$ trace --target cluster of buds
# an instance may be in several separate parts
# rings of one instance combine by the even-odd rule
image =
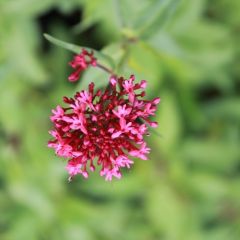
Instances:
[[[88,68],[89,64],[90,65],[95,67],[97,64],[95,57],[94,59],[94,55],[93,51],[89,53],[87,50],[83,49],[81,53],[77,55],[75,55],[73,60],[69,63],[72,68],[76,70],[68,77],[68,79],[69,81],[74,82],[78,80],[82,71]]]
[[[136,157],[147,161],[147,155],[150,150],[144,140],[144,135],[149,135],[148,127],[156,127],[157,123],[149,120],[149,117],[155,114],[160,99],[156,98],[150,101],[142,99],[145,95],[146,81],[143,80],[139,83],[135,83],[133,74],[128,80],[121,77],[111,76],[108,85],[105,90],[94,90],[94,83],[89,84],[88,90],[77,92],[73,98],[64,97],[65,107],[58,106],[52,112],[51,120],[54,125],[54,130],[50,131],[53,140],[49,141],[48,146],[55,149],[56,155],[69,159],[66,168],[70,176],[69,181],[74,176],[79,174],[86,178],[88,177],[89,171],[95,171],[96,164],[100,166],[100,175],[105,177],[106,180],[111,181],[112,177],[121,178],[121,168],[129,168],[134,163],[131,157]],[[93,63],[96,64],[96,59]],[[75,66],[73,60],[72,64]]]

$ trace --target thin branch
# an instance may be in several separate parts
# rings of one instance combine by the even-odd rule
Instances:
[[[97,67],[112,75],[115,75],[115,73],[110,69],[106,67],[101,64],[97,63]]]

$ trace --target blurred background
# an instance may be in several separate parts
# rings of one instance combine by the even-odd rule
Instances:
[[[240,239],[240,152],[239,148],[240,136],[240,46],[240,1],[236,0],[89,0],[0,0],[0,240],[7,240],[63,240],[113,240],[236,240]],[[47,148],[47,142],[50,138],[48,131],[51,127],[49,117],[52,108],[62,103],[62,95],[70,96],[93,80],[96,84],[106,84],[108,78],[99,70],[93,69],[85,73],[79,83],[73,85],[66,80],[71,71],[68,63],[73,56],[71,52],[53,45],[42,36],[45,32],[65,41],[101,50],[113,57],[119,66],[121,74],[127,77],[133,72],[139,81],[143,79],[148,80],[147,94],[149,98],[161,96],[161,102],[155,120],[159,122],[160,137],[153,134],[147,139],[152,150],[149,161],[136,161],[132,169],[124,172],[122,180],[107,182],[96,173],[91,173],[88,180],[78,177],[68,184],[65,168],[66,161],[56,157],[53,150]]]

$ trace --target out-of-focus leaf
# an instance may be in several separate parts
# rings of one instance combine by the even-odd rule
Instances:
[[[232,99],[221,100],[215,101],[209,104],[209,103],[205,105],[205,111],[209,117],[217,119],[221,118],[222,119],[234,120],[234,119],[239,121],[240,117],[240,99],[238,98],[230,98]]]
[[[94,84],[96,89],[102,88],[106,86],[109,82],[109,74],[104,71],[103,71],[100,69],[92,68],[88,68],[83,74],[83,75],[80,80],[78,84],[77,90],[83,90],[88,88],[88,86],[92,81]]]
[[[12,182],[12,183],[9,190],[12,197],[17,202],[28,208],[33,212],[35,212],[37,216],[41,219],[45,221],[50,220],[53,216],[53,207],[49,201],[44,194],[45,193],[38,190],[37,190],[35,186],[30,186],[32,185],[27,183],[25,184],[24,185],[22,180],[21,184]],[[28,197],[31,196],[31,198]]]
[[[39,225],[38,221],[35,220],[30,213],[25,213],[20,216],[21,217],[21,221],[16,221],[11,225],[13,225],[11,231],[8,232],[5,239],[17,239],[21,240],[28,239],[37,240],[39,235],[39,230],[38,232]]]
[[[187,54],[189,59],[198,65],[198,67],[203,67],[205,70],[212,71],[213,69],[220,68],[225,65],[227,61],[231,60],[232,56],[232,45],[231,41],[229,38],[229,34],[227,30],[223,26],[215,25],[209,25],[207,22],[205,23],[202,22],[194,25],[188,29],[188,34],[186,34],[181,37],[181,41]],[[208,35],[208,38],[204,37]]]
[[[147,198],[147,204],[148,216],[155,230],[159,232],[164,238],[169,239],[184,239],[187,234],[188,230],[187,229],[191,228],[192,222],[191,222],[189,213],[187,208],[177,195],[165,182],[161,184],[156,186],[152,188]]]
[[[218,227],[208,231],[203,235],[203,239],[206,240],[225,240],[226,238],[230,240],[234,240],[238,239],[239,236],[238,231],[238,227],[236,224],[235,230],[228,226],[219,225]]]
[[[170,54],[168,55],[173,55],[181,57],[185,54],[184,53],[181,48],[181,47],[171,35],[165,31],[159,31],[155,34],[148,40],[149,44],[157,50],[158,50],[160,54],[165,53]]]
[[[88,227],[82,226],[77,223],[75,224],[68,224],[64,227],[63,232],[58,238],[62,237],[73,240],[77,240],[81,239],[88,240],[93,240],[95,239],[94,234],[90,231]]]
[[[209,201],[220,204],[221,199],[223,200],[227,195],[228,191],[229,191],[227,182],[223,181],[223,179],[219,178],[219,177],[212,174],[206,174],[208,173],[198,171],[197,173],[193,172],[191,175],[191,180],[190,184],[192,187],[194,193],[195,191],[198,195],[198,199],[200,200]],[[218,207],[220,206],[215,206]]]
[[[127,77],[131,74],[135,74],[137,77],[137,81],[140,81],[142,79],[146,79],[148,84],[147,88],[147,92],[148,96],[159,94],[155,92],[162,81],[162,67],[157,54],[143,42],[140,42],[130,48],[130,54],[128,60],[128,68],[125,74]]]
[[[159,0],[154,1],[136,0],[129,1],[127,0],[115,0],[116,12],[117,12],[120,23],[121,26],[133,29],[137,29],[137,23],[138,25],[141,17],[142,19],[142,15],[145,15],[146,10],[153,5],[155,5],[155,2]],[[136,14],[131,14],[134,12]]]
[[[8,33],[12,36],[9,38],[7,37],[8,35],[3,34],[3,40],[2,38],[5,53],[9,57],[5,59],[6,65],[11,69],[10,72],[15,72],[24,79],[32,84],[39,85],[44,85],[47,81],[47,75],[44,68],[43,69],[43,64],[37,56],[37,45],[39,42],[38,37],[37,39],[38,32],[35,24],[26,20],[19,20],[18,24],[13,24],[10,19],[4,24],[4,28],[5,27],[9,26]],[[34,37],[28,37],[32,35]]]
[[[131,199],[137,199],[144,195],[144,193],[147,189],[147,184],[150,184],[146,180],[146,176],[148,176],[151,171],[151,167],[144,162],[142,164],[138,162],[137,167],[134,167],[138,169],[123,171],[122,173],[123,177],[120,182],[116,180],[110,183],[110,189],[108,183],[101,178],[97,172],[91,173],[91,179],[83,185],[76,187],[77,191],[83,192],[88,194],[94,198],[104,201],[108,202],[117,200],[126,201],[131,201]]]
[[[111,58],[116,64],[116,68],[114,70],[118,71],[115,73],[118,74],[118,72],[122,69],[118,69],[122,67],[121,65],[125,63],[120,61],[126,60],[125,57],[128,53],[125,52],[128,51],[124,49],[123,44],[119,43],[114,43],[104,47],[101,51],[102,53],[108,56],[111,56]]]
[[[190,139],[185,141],[182,147],[182,152],[184,155],[185,159],[192,163],[192,164],[197,166],[208,167],[209,169],[216,170],[223,172],[227,172],[233,170],[233,169],[237,163],[240,156],[238,146],[236,143],[220,141],[204,140]]]
[[[240,3],[239,1],[231,0],[214,0],[209,2],[209,14],[210,14],[214,13],[218,21],[221,20],[225,23],[229,24],[236,27],[239,23],[239,15]]]
[[[181,3],[179,3],[175,13],[172,17],[168,24],[166,31],[168,31],[174,35],[175,36],[181,35],[185,34],[187,30],[193,26],[198,23],[203,13],[205,6],[205,0],[190,0],[192,1],[185,0],[181,0]]]
[[[22,82],[21,78],[17,79],[18,81],[14,80],[17,78],[17,75],[13,75],[7,78],[6,77],[0,81],[0,94],[2,99],[3,99],[0,103],[0,109],[1,107],[0,116],[0,124],[3,124],[5,130],[12,132],[18,133],[21,132],[21,126],[23,125],[24,119],[24,112],[22,111],[23,105],[23,101],[19,101],[19,96],[20,96],[26,93],[25,88],[26,84],[25,86]],[[8,90],[11,89],[11,91]]]
[[[181,135],[182,130],[181,119],[178,112],[179,111],[175,97],[170,92],[166,92],[161,94],[161,99],[160,108],[162,109],[157,112],[156,121],[159,122],[159,126],[156,130],[161,133],[162,137],[161,142],[161,150],[164,152],[169,152],[171,148],[172,150],[176,148],[179,142],[178,142]]]
[[[84,0],[82,1],[83,11],[83,18],[79,25],[76,26],[75,31],[77,32],[86,30],[88,27],[92,26],[97,23],[98,23],[97,28],[97,30],[100,30],[99,33],[107,36],[108,37],[115,38],[119,38],[120,34],[119,33],[119,29],[118,18],[117,13],[115,9],[115,4],[113,0],[104,0],[100,1],[96,0],[87,1],[89,0]]]
[[[17,1],[2,1],[2,3],[0,6],[1,10],[6,14],[12,15],[12,17],[17,15],[19,17],[25,17],[23,18],[29,17],[33,17],[46,11],[54,5],[54,0],[43,0],[32,3],[34,2],[31,0],[19,0]]]
[[[165,23],[169,20],[181,1],[182,0],[159,0],[154,3],[145,13],[146,14],[138,23],[140,27],[139,32],[139,36],[143,37],[144,38],[148,38],[152,35],[154,34],[162,28]]]

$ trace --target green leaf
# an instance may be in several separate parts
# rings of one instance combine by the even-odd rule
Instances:
[[[75,27],[74,31],[79,33],[96,24],[97,24],[96,32],[100,31],[98,32],[101,33],[97,35],[98,39],[103,38],[107,41],[111,38],[118,38],[120,37],[119,30],[118,18],[115,9],[115,5],[113,0],[101,0],[103,1],[95,0],[83,0],[82,3],[83,9],[81,22]]]
[[[240,99],[237,97],[233,97],[226,99],[222,100],[214,101],[211,103],[205,104],[204,109],[205,109],[205,113],[212,119],[214,119],[214,118],[218,120],[221,119],[230,120],[234,121],[239,122],[240,118]]]
[[[44,36],[47,40],[56,45],[60,47],[64,48],[77,54],[81,52],[82,48],[79,46],[69,43],[63,41],[53,37],[48,34],[45,33]],[[87,47],[86,49],[88,50]]]
[[[176,98],[170,91],[166,91],[161,93],[161,102],[159,106],[159,109],[155,118],[155,120],[159,123],[158,132],[161,132],[163,136],[163,140],[161,143],[161,151],[168,155],[172,153],[175,148],[177,148],[178,144],[179,144],[180,138],[182,131],[182,118],[179,109],[179,104]]]
[[[179,197],[172,187],[165,182],[161,182],[163,183],[159,183],[152,187],[146,198],[147,202],[146,206],[147,214],[153,228],[164,236],[163,239],[187,239],[182,236],[186,235],[186,228],[190,232],[193,224],[191,216],[189,215],[189,211],[188,206],[184,205],[184,201],[179,201]]]
[[[216,172],[228,173],[234,170],[235,166],[238,164],[238,160],[240,156],[239,151],[239,147],[237,142],[223,141],[215,141],[207,139],[200,140],[196,138],[190,138],[185,140],[181,147],[181,151],[183,155],[185,160],[193,166],[210,170]]]
[[[149,45],[154,48],[154,50],[160,53],[160,54],[164,54],[180,57],[184,57],[184,53],[179,43],[171,36],[169,32],[165,31],[158,31],[154,36],[149,39],[148,40]]]
[[[2,10],[8,14],[14,16],[18,16],[18,18],[25,17],[33,17],[38,16],[43,13],[54,7],[55,1],[53,0],[45,0],[37,1],[32,4],[33,2],[32,0],[20,0],[18,1],[0,1],[1,3],[1,7],[0,5],[1,10]],[[16,21],[17,24],[18,22],[18,20],[14,20]]]
[[[104,71],[99,70],[99,71],[94,68],[90,68],[86,70],[81,78],[77,87],[78,90],[87,89],[89,84],[92,82],[95,84],[95,88],[97,89],[105,87],[109,82],[108,83],[109,75],[109,74]]]
[[[199,20],[203,13],[203,11],[206,11],[205,8],[204,0],[194,0],[190,1],[186,0],[182,0],[182,1],[173,17],[172,16],[171,21],[169,24],[168,29],[172,32],[180,34],[185,33],[186,29],[190,27],[195,25]]]
[[[112,59],[113,59],[116,64],[115,73],[117,74],[122,72],[120,72],[124,66],[125,63],[128,55],[127,50],[123,48],[122,43],[118,42],[117,43],[113,43],[107,46],[102,49],[102,53],[107,54],[105,55],[110,55]]]
[[[150,97],[156,96],[159,93],[155,90],[159,89],[159,85],[161,84],[162,71],[162,67],[159,60],[158,55],[156,55],[154,51],[150,48],[148,46],[145,42],[138,42],[138,43],[132,46],[130,50],[129,58],[127,63],[128,71],[126,75],[127,76],[133,73],[135,74],[137,81],[141,80],[142,79],[146,79],[148,82],[148,86],[146,90],[147,96]]]
[[[207,205],[202,208],[206,209],[206,214],[215,215],[215,211],[217,210],[211,205],[219,201],[219,199],[223,198],[227,195],[229,190],[228,183],[228,182],[223,180],[222,178],[215,174],[208,174],[210,173],[203,171],[197,170],[191,174],[189,174],[189,178],[191,179],[191,182],[189,183],[191,187],[193,192],[198,195],[198,199],[200,200],[207,201]],[[213,207],[213,209],[209,210],[209,206]]]
[[[151,6],[154,4],[150,1],[142,0],[130,0],[132,1],[126,0],[115,0],[115,11],[118,16],[119,19],[122,26],[122,27],[127,28],[136,29],[136,26],[139,22],[139,16],[140,16],[144,15],[149,6]]]
[[[9,20],[5,22],[0,19],[0,22],[3,23],[0,32],[0,58],[3,62],[5,66],[1,69],[5,69],[5,79],[10,72],[12,76],[15,72],[18,77],[23,79],[34,85],[43,85],[47,83],[48,77],[47,72],[45,71],[41,56],[37,51],[37,47],[39,42],[38,32],[36,26],[33,22],[25,20],[18,20],[18,22],[14,24]],[[13,57],[7,57],[9,56],[15,56]]]
[[[163,26],[171,17],[181,1],[179,0],[161,0],[163,1],[158,1],[150,7],[139,21],[138,25],[141,26],[139,30],[139,35],[144,38],[148,38],[150,36],[154,34],[163,27]]]
[[[50,35],[45,33],[44,36],[47,40],[56,45],[63,48],[73,52],[77,54],[79,54],[82,50],[83,48],[87,50],[88,51],[93,51],[95,56],[101,63],[105,63],[106,64],[113,69],[115,68],[115,64],[111,57],[98,51],[88,47],[82,47],[74,44],[68,43],[53,37]]]

